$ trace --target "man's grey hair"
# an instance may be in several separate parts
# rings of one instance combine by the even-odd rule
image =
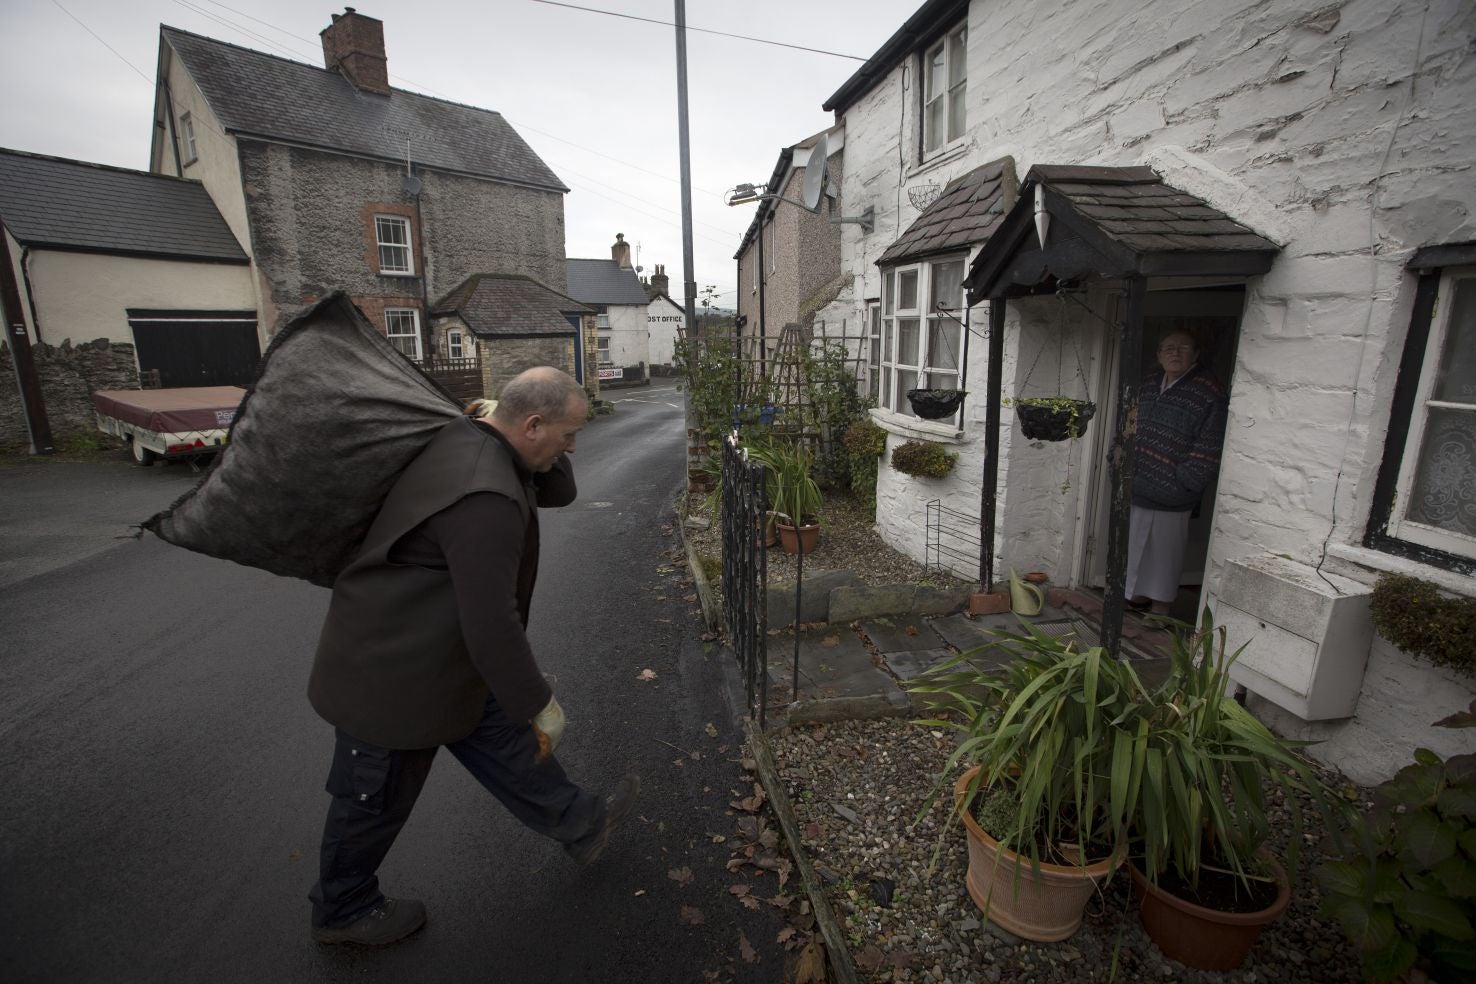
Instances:
[[[551,420],[562,420],[568,412],[570,404],[575,400],[586,401],[587,397],[584,388],[569,375],[553,367],[543,366],[526,370],[505,385],[500,394],[493,416],[501,424],[516,425],[536,414]]]

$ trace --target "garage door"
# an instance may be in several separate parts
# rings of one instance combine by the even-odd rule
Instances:
[[[170,311],[129,309],[128,314],[141,374],[157,370],[161,387],[169,388],[227,385],[247,386],[253,381],[260,355],[255,313],[250,311]]]

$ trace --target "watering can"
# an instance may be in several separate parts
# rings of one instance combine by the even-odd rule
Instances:
[[[1041,613],[1044,603],[1044,595],[1039,587],[1020,578],[1012,567],[1010,573],[1010,586],[1011,608],[1014,613],[1025,616],[1033,616]]]

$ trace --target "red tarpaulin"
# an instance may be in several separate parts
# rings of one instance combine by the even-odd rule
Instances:
[[[174,433],[228,428],[245,393],[243,388],[231,386],[216,386],[147,390],[118,390],[93,392],[93,403],[99,413],[160,433]]]

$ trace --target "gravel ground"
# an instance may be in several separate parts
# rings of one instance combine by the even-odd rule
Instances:
[[[1318,895],[1309,871],[1320,859],[1321,829],[1309,823],[1289,910],[1263,932],[1242,969],[1222,974],[1190,970],[1163,957],[1142,931],[1126,870],[1120,871],[1088,907],[1084,927],[1068,941],[1052,944],[1007,941],[985,925],[965,886],[966,836],[956,825],[940,841],[939,832],[946,819],[946,796],[913,826],[953,746],[953,736],[895,719],[788,729],[772,737],[778,768],[804,831],[804,849],[829,885],[830,900],[846,932],[861,980],[876,982],[1075,982],[1079,981],[1302,982],[1360,982],[1358,959],[1336,927],[1317,917]],[[889,907],[878,904],[873,895],[894,884]],[[1290,816],[1277,810],[1284,832]],[[1334,776],[1324,776],[1339,789],[1346,785]],[[928,871],[937,848],[937,870]]]
[[[885,543],[876,531],[873,516],[867,508],[850,496],[832,490],[826,492],[820,542],[816,549],[804,557],[806,572],[850,570],[870,586],[901,583],[958,584],[963,582],[947,573],[929,570]],[[686,535],[700,555],[719,562],[722,548],[720,524],[706,513],[706,503],[694,495],[689,501],[691,514],[710,521],[706,529],[687,528]],[[794,581],[796,560],[776,547],[766,553],[769,584],[778,584]]]

